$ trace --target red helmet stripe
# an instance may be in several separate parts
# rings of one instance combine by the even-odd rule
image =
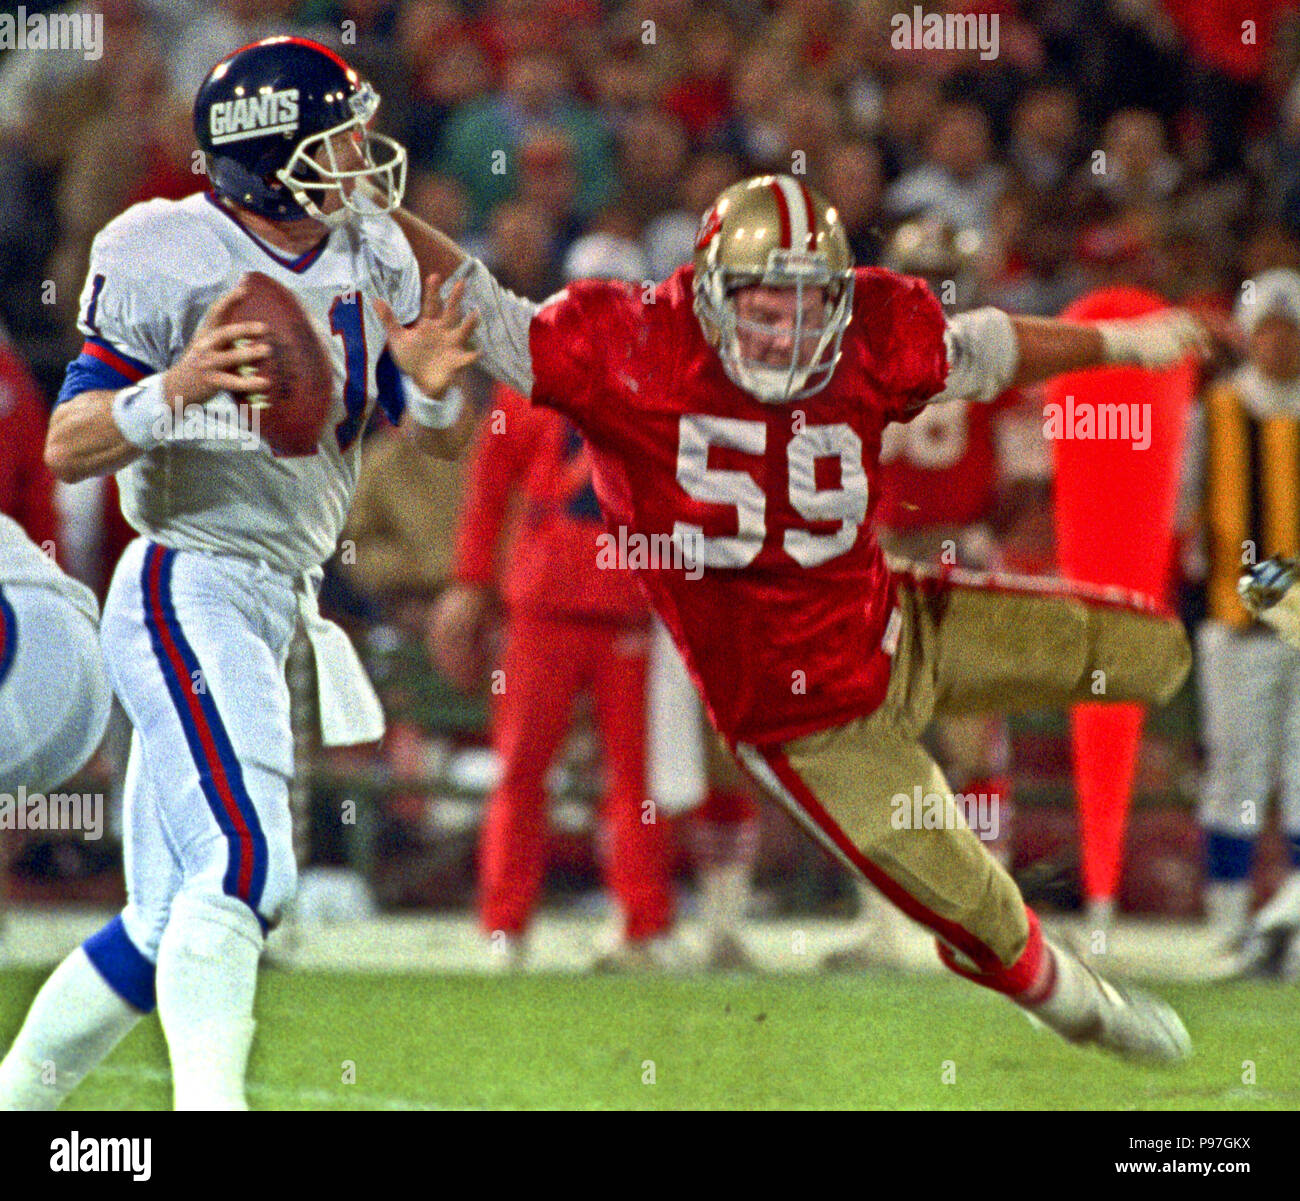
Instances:
[[[797,181],[805,209],[805,218],[807,231],[807,244],[806,249],[812,251],[815,247],[816,228],[815,223],[815,210],[811,195],[806,185],[801,179]]]
[[[783,189],[779,181],[773,180],[770,186],[777,202],[781,228],[781,247],[787,250],[791,248],[791,216],[788,202]]]
[[[273,35],[244,45],[229,53],[214,66],[226,61],[245,51],[264,44],[269,41],[299,45],[313,49],[323,54],[347,73],[355,74],[354,69],[339,55],[328,47],[309,39],[291,35]]]

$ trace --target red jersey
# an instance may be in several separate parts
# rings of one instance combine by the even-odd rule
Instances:
[[[1017,394],[1009,391],[990,404],[960,399],[926,407],[914,420],[905,425],[891,425],[884,433],[882,443],[882,496],[876,519],[883,526],[902,533],[937,526],[958,527],[984,520],[995,503],[999,463],[995,438],[995,411],[1017,401]]]
[[[496,559],[510,504],[516,496],[522,501],[516,533],[505,556],[503,593],[509,606],[559,614],[637,622],[649,619],[645,599],[627,570],[613,569],[599,550],[607,536],[592,482],[591,461],[580,433],[558,413],[534,407],[514,390],[499,384],[471,455],[452,568],[453,577],[462,582],[491,584],[497,577]]]
[[[37,385],[17,352],[6,343],[0,341],[0,511],[13,518],[24,528],[30,538],[45,550],[54,550],[61,560],[60,521],[54,501],[55,480],[43,461],[48,413]]]
[[[1276,34],[1276,27],[1282,17],[1294,11],[1295,0],[1164,0],[1164,7],[1177,25],[1193,58],[1243,81],[1256,82],[1263,74]],[[1249,21],[1253,36],[1247,38],[1243,36]]]
[[[535,402],[559,409],[583,430],[592,452],[595,486],[610,530],[616,533],[653,605],[681,650],[719,730],[732,741],[781,742],[844,723],[877,708],[888,687],[895,590],[871,526],[879,491],[881,433],[888,422],[906,419],[942,388],[947,371],[942,310],[923,282],[876,268],[857,269],[853,316],[844,334],[841,360],[827,387],[801,402],[765,404],[732,383],[702,333],[692,309],[692,269],[688,265],[657,287],[647,304],[640,287],[598,280],[575,283],[538,311],[529,330]],[[668,540],[696,557],[661,553]]]

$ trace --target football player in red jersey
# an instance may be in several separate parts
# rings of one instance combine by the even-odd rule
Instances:
[[[694,261],[657,286],[582,280],[538,306],[506,292],[477,260],[408,213],[399,218],[423,269],[465,282],[466,306],[477,310],[483,364],[519,391],[569,417],[589,441],[597,497],[622,546],[660,548],[638,577],[685,658],[714,723],[744,767],[825,846],[938,937],[940,956],[954,971],[1008,996],[1065,1038],[1147,1061],[1175,1062],[1191,1053],[1183,1023],[1164,1001],[1103,982],[1079,958],[1047,942],[1014,883],[964,824],[942,774],[919,740],[933,713],[1057,706],[1091,698],[1100,679],[1107,699],[1167,702],[1187,675],[1191,655],[1182,625],[1133,599],[941,570],[889,568],[873,532],[882,430],[939,397],[990,400],[1012,385],[1112,362],[1161,367],[1208,348],[1209,331],[1185,312],[1089,326],[980,309],[948,320],[924,283],[881,268],[854,269],[843,226],[833,208],[794,177],[761,175],[726,189],[702,220]]]

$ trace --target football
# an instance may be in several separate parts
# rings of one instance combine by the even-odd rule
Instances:
[[[242,368],[241,374],[261,374],[271,382],[267,392],[252,394],[244,403],[251,411],[249,415],[264,440],[276,454],[286,456],[313,454],[328,421],[333,397],[333,377],[328,353],[311,321],[291,291],[264,273],[254,271],[246,273],[242,280],[248,294],[232,306],[226,317],[227,322],[261,321],[269,328],[265,339],[272,353],[259,363]]]

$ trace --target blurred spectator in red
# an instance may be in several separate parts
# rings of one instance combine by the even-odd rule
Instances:
[[[765,32],[769,40],[780,47],[795,64],[802,79],[814,77],[830,67],[834,51],[841,35],[842,21],[841,5],[835,0],[779,0],[772,22]]]
[[[35,381],[5,333],[0,328],[0,512],[16,520],[44,553],[62,563],[59,519],[54,500],[54,478],[43,461],[48,412]]]
[[[738,55],[739,43],[732,19],[724,7],[707,7],[694,16],[689,29],[685,71],[664,97],[663,108],[679,120],[691,139],[698,144],[707,142],[722,130],[731,112],[731,75]]]
[[[444,128],[440,169],[455,177],[465,188],[471,203],[471,224],[482,225],[493,206],[515,194],[519,184],[519,149],[538,131],[562,130],[572,143],[578,180],[577,209],[586,215],[611,198],[615,184],[609,134],[597,112],[572,98],[569,72],[564,60],[554,53],[529,51],[511,59],[505,66],[503,92],[458,106]]]
[[[475,29],[476,35],[487,52],[498,76],[506,71],[511,60],[519,56],[565,50],[585,31],[594,27],[599,22],[600,6],[595,0],[492,0],[485,7]]]
[[[1242,132],[1263,97],[1262,84],[1281,18],[1297,14],[1294,0],[1147,0],[1151,5],[1161,4],[1179,29],[1188,58],[1186,98],[1188,105],[1200,115],[1211,150],[1210,170],[1214,175],[1238,168],[1242,161]]]

